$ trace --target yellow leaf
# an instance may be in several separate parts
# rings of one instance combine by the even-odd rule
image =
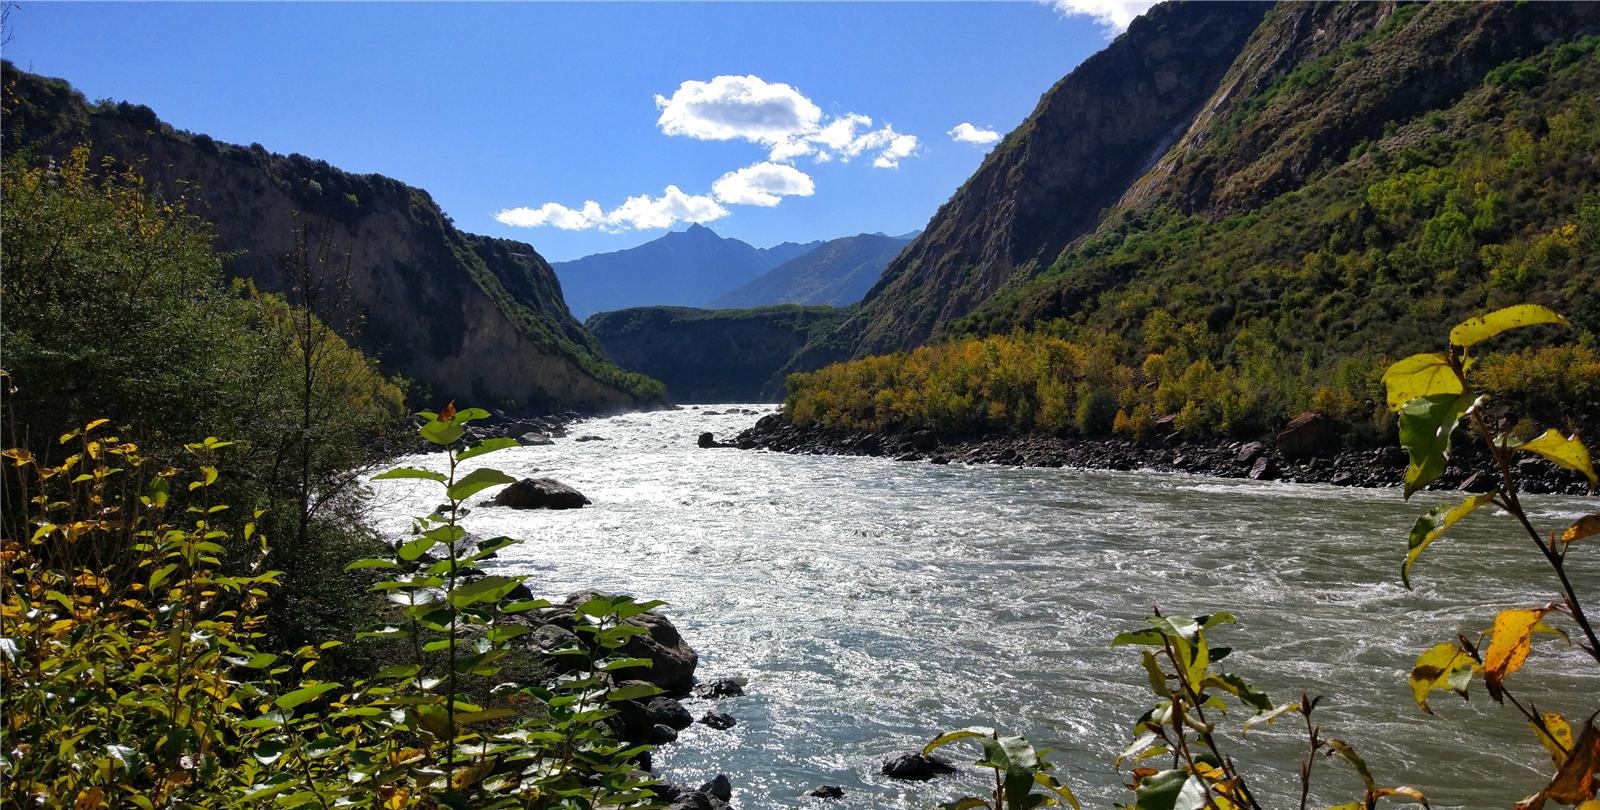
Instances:
[[[74,803],[74,810],[100,810],[107,807],[102,789],[98,787],[90,787],[80,792]]]
[[[1451,330],[1449,338],[1451,345],[1468,347],[1511,329],[1539,324],[1553,324],[1568,325],[1568,320],[1544,306],[1533,304],[1522,304],[1498,310],[1489,314],[1469,319],[1459,324]]]
[[[1600,776],[1600,731],[1594,724],[1592,715],[1585,724],[1585,728],[1548,786],[1537,794],[1516,804],[1517,810],[1537,810],[1542,807],[1547,799],[1566,805],[1577,805],[1587,807],[1593,804],[1599,784],[1596,779]]]
[[[1391,365],[1383,377],[1389,408],[1393,411],[1398,411],[1415,398],[1438,394],[1459,394],[1463,390],[1461,381],[1443,353],[1414,354]]]
[[[1424,794],[1418,789],[1407,786],[1401,786],[1392,788],[1383,788],[1373,792],[1373,799],[1394,796],[1399,796],[1407,798],[1426,807],[1430,806]]]
[[[1476,666],[1470,655],[1454,643],[1440,643],[1418,657],[1408,678],[1414,699],[1425,712],[1432,714],[1427,698],[1432,690],[1450,690],[1465,697],[1468,684]]]
[[[1564,544],[1569,543],[1582,538],[1600,534],[1600,512],[1581,518],[1565,530],[1557,539]]]
[[[1430,511],[1417,520],[1408,538],[1408,551],[1402,567],[1402,579],[1405,586],[1409,589],[1409,572],[1415,561],[1430,544],[1455,524],[1469,515],[1482,505],[1492,502],[1495,493],[1486,493],[1471,496],[1455,507],[1441,506]]]
[[[1597,483],[1597,476],[1588,450],[1576,435],[1564,438],[1556,429],[1549,429],[1541,436],[1519,445],[1515,449],[1536,454],[1564,468],[1579,472],[1588,478],[1592,487]]]
[[[1573,737],[1570,724],[1559,712],[1541,712],[1544,728],[1529,720],[1529,724],[1539,741],[1551,755],[1555,766],[1559,768],[1573,747]]]
[[[1492,632],[1492,640],[1484,656],[1483,668],[1486,685],[1491,696],[1498,702],[1503,702],[1503,680],[1519,669],[1525,661],[1531,649],[1531,634],[1550,608],[1534,609],[1515,609],[1502,611],[1497,615]]]

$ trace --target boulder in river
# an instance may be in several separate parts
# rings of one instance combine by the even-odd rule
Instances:
[[[678,701],[668,697],[658,696],[650,699],[646,706],[646,710],[655,724],[665,725],[676,730],[681,730],[693,724],[693,718],[689,711]]]
[[[806,795],[810,797],[826,799],[836,799],[843,798],[844,792],[841,786],[829,785],[821,785],[809,791]]]
[[[592,502],[576,489],[550,478],[525,478],[507,486],[494,497],[495,504],[516,509],[564,509],[579,508]]]
[[[716,699],[740,696],[745,694],[742,684],[738,680],[731,678],[721,678],[697,685],[692,692],[697,697],[705,699]]]
[[[1280,471],[1276,462],[1271,456],[1264,456],[1256,460],[1247,477],[1253,480],[1260,480],[1267,481],[1274,480],[1280,477]]]
[[[606,441],[605,437],[603,437],[596,435],[584,435],[576,438],[572,441],[579,442]]]
[[[732,788],[731,783],[726,774],[720,774],[701,786],[697,791],[725,803],[731,801]]]
[[[650,738],[651,744],[665,744],[675,742],[678,738],[677,731],[670,726],[665,724],[657,724],[652,727]]]
[[[912,781],[927,781],[939,775],[953,773],[957,770],[942,759],[926,756],[919,752],[908,752],[887,757],[882,763],[880,770],[882,774],[894,779]]]
[[[517,437],[518,443],[523,446],[541,446],[553,444],[553,440],[548,436],[543,433],[536,431],[529,431]]]
[[[683,693],[688,691],[693,683],[699,656],[683,639],[678,630],[667,617],[654,611],[647,611],[627,620],[627,624],[643,627],[648,632],[631,637],[618,652],[624,657],[648,659],[653,663],[650,667],[626,671],[632,676],[652,683],[670,692]],[[587,591],[569,595],[565,601],[568,606],[578,606],[596,596],[595,592]]]
[[[737,720],[727,713],[716,710],[712,710],[701,717],[699,722],[713,729],[720,730],[726,730],[738,724]]]

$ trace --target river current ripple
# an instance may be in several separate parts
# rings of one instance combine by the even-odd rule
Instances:
[[[1486,628],[1499,608],[1533,605],[1554,597],[1555,579],[1504,515],[1480,514],[1433,547],[1416,568],[1412,592],[1398,581],[1407,530],[1419,513],[1451,496],[1425,494],[1405,504],[1397,491],[1241,481],[1172,474],[900,463],[878,458],[820,457],[695,447],[701,430],[729,437],[756,420],[720,405],[592,420],[573,425],[571,435],[606,439],[506,450],[483,460],[514,476],[552,476],[585,492],[595,504],[576,511],[477,510],[465,520],[470,530],[525,539],[499,555],[500,570],[529,575],[534,591],[553,596],[593,587],[668,601],[666,611],[701,655],[699,677],[747,677],[747,696],[719,702],[739,723],[725,732],[696,724],[655,755],[663,777],[696,785],[719,772],[730,774],[739,808],[820,807],[804,793],[822,783],[845,787],[837,808],[930,808],[984,784],[975,769],[925,784],[896,783],[876,773],[883,755],[917,747],[941,730],[977,724],[1023,733],[1050,754],[1087,806],[1132,800],[1110,763],[1151,698],[1135,649],[1108,647],[1115,632],[1139,626],[1154,604],[1169,613],[1232,612],[1240,624],[1214,630],[1215,642],[1237,650],[1225,664],[1283,703],[1304,691],[1327,696],[1318,712],[1325,735],[1346,739],[1366,756],[1381,782],[1422,787],[1438,807],[1505,807],[1539,788],[1551,765],[1513,711],[1495,706],[1476,682],[1470,703],[1436,692],[1433,718],[1414,707],[1404,678],[1417,654],[1432,644]],[[1578,652],[1548,638],[1511,682],[1518,694],[1571,714],[1593,710],[1600,683]],[[1229,740],[1271,808],[1295,806],[1303,732],[1284,723]],[[429,487],[399,480],[374,484],[375,522],[395,536],[439,499]],[[1325,806],[1359,797],[1359,783],[1340,762],[1321,762],[1313,798]],[[1594,498],[1529,498],[1547,531],[1596,507]],[[1570,558],[1580,594],[1600,595],[1600,554],[1591,548]],[[403,463],[439,468],[442,456],[419,456]]]

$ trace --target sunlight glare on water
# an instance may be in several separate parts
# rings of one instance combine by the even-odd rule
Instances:
[[[1555,579],[1504,515],[1478,515],[1429,551],[1405,591],[1398,576],[1407,530],[1420,513],[1450,496],[1429,494],[1406,504],[1397,492],[1155,474],[901,463],[879,458],[821,457],[695,447],[702,430],[727,439],[757,419],[721,405],[591,420],[570,428],[605,440],[506,450],[483,460],[515,476],[551,476],[586,493],[594,505],[574,511],[475,510],[465,521],[470,531],[525,539],[499,555],[501,571],[529,575],[535,592],[554,597],[589,587],[658,599],[700,655],[700,678],[748,677],[747,696],[719,702],[740,724],[727,732],[696,725],[656,753],[657,770],[670,780],[697,785],[719,772],[730,774],[736,806],[751,808],[820,806],[803,794],[821,783],[845,787],[837,808],[927,808],[982,787],[976,771],[919,785],[894,782],[876,773],[883,755],[916,748],[942,730],[980,723],[1025,734],[1051,756],[1088,806],[1131,800],[1111,762],[1151,698],[1135,650],[1107,646],[1116,632],[1138,626],[1154,604],[1171,613],[1232,612],[1241,624],[1214,630],[1215,642],[1237,649],[1224,668],[1252,680],[1281,703],[1306,691],[1327,696],[1318,712],[1325,736],[1346,739],[1365,755],[1382,783],[1417,785],[1440,807],[1506,807],[1541,787],[1550,763],[1513,711],[1498,709],[1476,683],[1471,703],[1438,693],[1432,718],[1415,707],[1404,678],[1417,654],[1433,644],[1488,627],[1496,610],[1554,599]],[[1543,639],[1512,685],[1550,711],[1591,712],[1600,683],[1577,651]],[[1271,808],[1298,804],[1297,762],[1304,734],[1287,722],[1229,742]],[[375,483],[374,507],[379,528],[396,535],[438,502],[438,492],[413,481]],[[1358,780],[1329,760],[1312,797],[1323,806],[1359,798]],[[1530,504],[1547,528],[1595,509],[1593,498],[1536,498]],[[1591,551],[1570,561],[1580,594],[1600,594],[1600,556]],[[442,455],[409,458],[404,463],[441,468]]]

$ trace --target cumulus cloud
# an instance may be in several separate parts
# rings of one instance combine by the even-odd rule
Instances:
[[[991,145],[1001,140],[1001,135],[993,129],[981,128],[967,122],[963,122],[957,125],[947,133],[954,141],[983,146]]]
[[[778,205],[785,196],[811,196],[816,189],[812,178],[803,172],[789,165],[770,162],[762,162],[727,173],[713,183],[712,194],[718,202],[729,204],[771,207]]]
[[[556,203],[547,203],[537,208],[521,207],[505,209],[495,214],[495,219],[503,224],[515,227],[555,227],[562,230],[599,230],[615,232],[630,229],[636,230],[669,228],[680,222],[702,223],[722,219],[730,212],[709,195],[689,195],[674,185],[668,185],[661,196],[656,197],[646,194],[628,197],[622,204],[606,213],[596,201],[586,201],[580,208],[575,209]]]
[[[660,113],[657,124],[664,134],[706,140],[744,140],[768,148],[768,162],[787,163],[809,155],[815,162],[847,161],[866,152],[876,152],[872,165],[882,168],[896,168],[900,160],[915,153],[917,142],[916,136],[896,132],[888,125],[873,130],[873,118],[853,112],[827,118],[817,104],[789,84],[770,83],[759,77],[721,75],[707,81],[685,81],[669,96],[656,95],[655,101]]]
[[[1158,0],[1042,0],[1065,16],[1083,15],[1091,17],[1104,28],[1106,36],[1110,38],[1125,30],[1134,19],[1157,4]]]
[[[791,85],[768,82],[759,77],[722,75],[707,81],[685,81],[669,96],[656,95],[657,125],[664,134],[713,141],[743,140],[765,148],[768,159],[721,175],[706,194],[689,194],[669,184],[660,196],[636,195],[608,211],[592,199],[575,208],[557,202],[499,210],[493,218],[512,227],[616,231],[669,228],[679,223],[705,223],[728,216],[730,205],[778,206],[785,197],[814,195],[816,185],[811,177],[791,164],[808,156],[814,163],[845,162],[870,155],[872,167],[893,169],[919,149],[917,136],[896,131],[889,123],[875,128],[873,118],[855,112],[826,117],[819,106]]]

